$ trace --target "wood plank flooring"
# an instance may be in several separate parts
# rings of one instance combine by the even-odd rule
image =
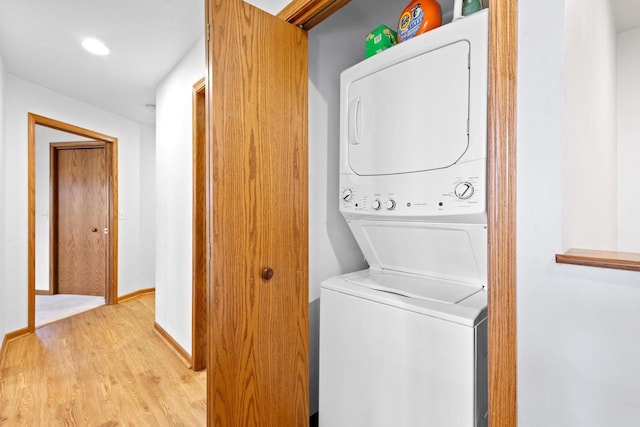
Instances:
[[[154,331],[154,294],[148,294],[117,305],[105,306],[38,328],[35,333],[8,343],[4,359],[0,363],[0,426],[118,426],[122,425],[143,426],[206,426],[206,371],[196,372],[189,369],[180,358]]]

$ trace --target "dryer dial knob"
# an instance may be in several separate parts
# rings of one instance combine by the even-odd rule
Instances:
[[[396,202],[392,199],[388,199],[386,203],[386,209],[389,210],[394,210],[396,206]]]
[[[457,198],[461,200],[465,200],[469,199],[473,195],[475,190],[473,184],[466,182],[462,182],[457,184],[454,190],[454,193]]]
[[[342,192],[342,196],[341,196],[344,202],[348,202],[352,200],[353,195],[353,191],[350,189],[346,189]]]
[[[374,210],[380,210],[382,205],[380,200],[377,199],[373,201],[372,206]]]

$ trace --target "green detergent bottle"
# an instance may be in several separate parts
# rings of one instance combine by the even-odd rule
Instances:
[[[467,16],[478,11],[482,9],[482,4],[481,0],[463,0],[462,10],[462,14],[463,16]]]

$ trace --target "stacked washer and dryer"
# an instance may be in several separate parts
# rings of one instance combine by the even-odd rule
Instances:
[[[487,426],[487,220],[486,209],[488,10],[484,10],[393,47],[344,71],[341,76],[340,169],[340,209],[371,268],[325,280],[321,285],[319,422],[323,427],[424,426]]]

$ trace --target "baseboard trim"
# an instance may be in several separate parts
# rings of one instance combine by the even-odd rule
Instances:
[[[192,359],[190,354],[181,346],[177,343],[169,333],[156,322],[154,322],[154,329],[167,344],[170,347],[182,358],[183,358],[189,368],[193,367],[192,366]]]
[[[35,295],[54,295],[52,294],[54,293],[49,290],[37,290],[36,288],[35,293]]]
[[[31,333],[28,328],[24,328],[11,332],[7,333],[4,337],[0,349],[0,367],[3,366],[6,348],[6,345],[11,341],[16,339],[27,335]],[[1,375],[1,369],[0,372]]]
[[[155,292],[155,288],[147,288],[145,289],[141,289],[137,291],[117,297],[116,299],[116,303],[121,303],[130,300],[139,296]]]

